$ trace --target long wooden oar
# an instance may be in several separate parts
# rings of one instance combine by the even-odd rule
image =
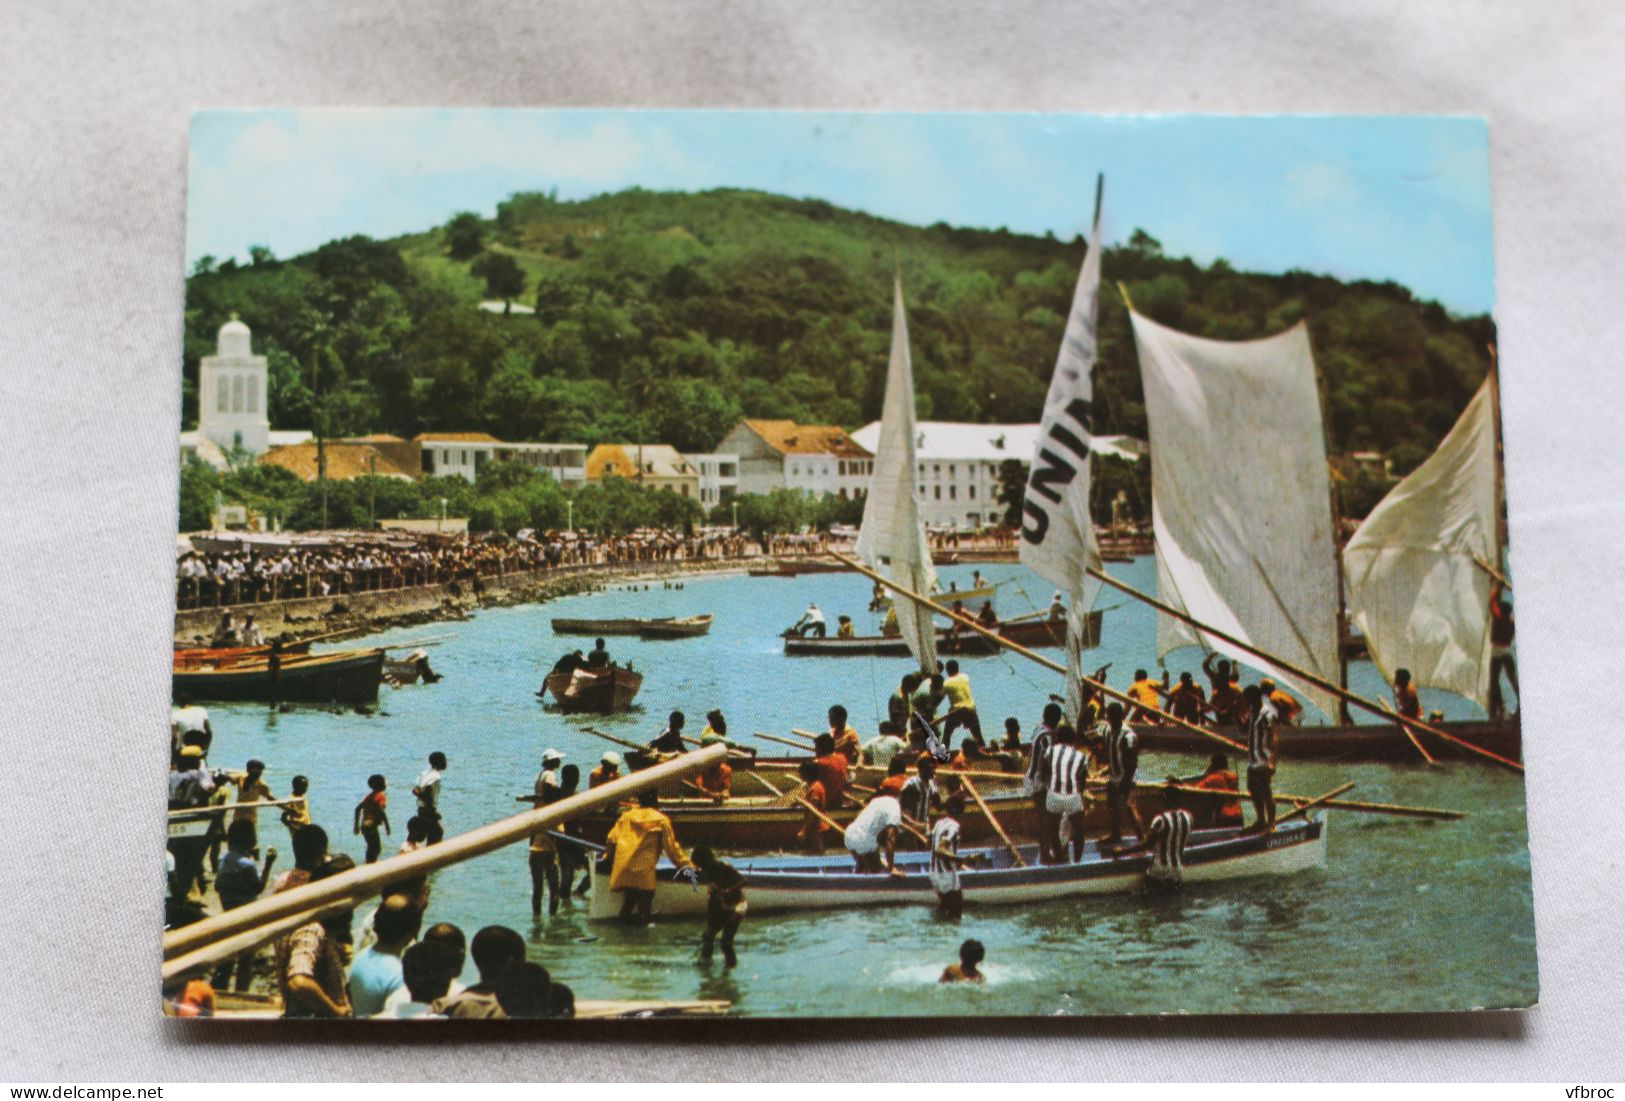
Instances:
[[[626,748],[638,751],[644,751],[648,748],[641,744],[607,734],[592,727],[582,727],[586,732]]]
[[[1293,810],[1277,818],[1272,825],[1277,825],[1281,822],[1286,821],[1303,814],[1315,807],[1328,803],[1337,796],[1349,790],[1355,786],[1355,782],[1348,782],[1331,791],[1300,804]]]
[[[794,728],[790,731],[791,734],[811,741],[816,742],[818,735],[812,732]]]
[[[170,820],[187,817],[202,817],[241,809],[252,810],[259,808],[267,808],[287,806],[305,802],[303,797],[278,800],[235,802],[209,805],[204,807],[170,809],[167,813]]]
[[[444,634],[436,636],[429,636],[425,638],[384,644],[380,644],[382,649],[396,649],[421,646],[434,645],[446,640],[456,638],[456,634]]]
[[[957,616],[926,598],[870,569],[854,559],[832,552],[835,557],[844,561],[852,568],[883,585],[921,604],[932,608],[982,635],[999,646],[1017,653],[1055,672],[1068,676],[1066,667],[1006,638],[966,616]],[[1105,696],[1129,705],[1140,706],[1143,711],[1160,716],[1164,721],[1220,743],[1233,750],[1246,752],[1247,748],[1244,744],[1207,728],[1190,723],[1165,711],[1143,706],[1125,693],[1113,689],[1101,681],[1081,675],[1080,680]]]
[[[1467,811],[1332,799],[1323,804],[1333,808],[1366,813],[1445,820],[1458,820],[1468,817]],[[1203,797],[1240,800],[1246,797],[1246,792],[1196,787],[1182,784],[1169,785],[1152,782],[1138,782],[1135,787],[1144,790],[1172,790]],[[1276,802],[1297,804],[1308,801],[1310,797],[1283,793],[1273,793]]]
[[[1422,744],[1414,732],[1403,723],[1399,723],[1399,728],[1428,765],[1437,767],[1439,763]],[[1385,712],[1398,718],[1398,714],[1391,708],[1384,705]]]
[[[916,838],[929,846],[930,842],[924,830],[928,828],[926,824],[905,814],[902,817],[903,828]],[[876,793],[876,789],[853,783],[847,787],[871,796]]]
[[[770,782],[755,769],[747,769],[743,771],[744,775],[749,776],[768,789],[774,796],[782,798],[784,794],[783,790],[778,788]]]
[[[1525,769],[1521,763],[1502,756],[1432,725],[1407,716],[1401,716],[1318,675],[1275,657],[1240,639],[1200,622],[1190,615],[1136,589],[1100,570],[1088,568],[1089,575],[1139,600],[1213,638],[1223,641],[1339,698],[1386,719],[1397,719],[1402,726],[1433,735],[1520,773]]]
[[[753,736],[788,746],[802,752],[811,752],[811,747],[780,737],[760,732],[756,732]]]
[[[1001,824],[967,776],[960,774],[962,786],[975,802],[1010,853],[1019,867],[1026,867],[1027,863]]]

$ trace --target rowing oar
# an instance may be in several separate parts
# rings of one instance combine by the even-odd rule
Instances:
[[[1427,750],[1422,744],[1414,732],[1401,722],[1398,726],[1428,765],[1437,767],[1439,763]],[[1398,718],[1398,714],[1384,703],[1383,711]]]
[[[455,638],[456,634],[445,634],[437,636],[430,636],[423,638],[394,643],[382,644],[381,649],[394,649],[437,644],[442,641]]]
[[[967,616],[957,615],[913,591],[870,569],[854,559],[832,552],[834,556],[843,560],[852,568],[885,586],[960,623],[1000,646],[1013,651],[1063,676],[1070,676],[1066,667],[1004,637]],[[1101,681],[1085,676],[1079,676],[1080,681],[1089,685],[1104,696],[1141,708],[1144,712],[1157,715],[1167,722],[1220,743],[1233,750],[1247,752],[1245,744],[1214,731],[1186,721],[1165,711],[1140,704],[1126,693],[1113,689]]]
[[[1026,867],[1027,863],[1001,824],[967,776],[959,774],[964,788],[971,796],[992,827],[1009,851],[1019,867]]]
[[[760,732],[757,732],[753,735],[758,738],[771,741],[794,748],[802,752],[810,752],[811,748],[800,743],[791,741],[788,739]]]
[[[1355,786],[1355,782],[1348,782],[1329,792],[1308,801],[1300,804],[1293,810],[1282,816],[1278,817],[1272,825],[1277,825],[1281,822],[1286,821],[1303,814],[1317,806],[1330,803],[1333,798],[1349,790]]]
[[[840,832],[844,840],[847,829],[821,811],[800,795],[795,795],[791,797],[798,803],[818,818]],[[904,829],[923,842],[929,844],[928,838],[906,823],[902,823]]]
[[[643,751],[648,748],[643,745],[607,734],[592,727],[582,727],[586,732],[627,748],[637,751]]]
[[[1506,589],[1511,590],[1513,585],[1504,575],[1475,554],[1471,556],[1475,565]]]
[[[1467,811],[1332,799],[1323,804],[1336,809],[1430,819],[1459,820],[1469,816]],[[1247,795],[1242,791],[1205,788],[1177,784],[1172,785],[1149,782],[1138,782],[1135,787],[1142,790],[1170,790],[1212,798],[1225,798],[1239,801]],[[1309,801],[1309,797],[1276,792],[1273,796],[1275,801],[1295,804]]]
[[[793,735],[804,738],[810,741],[816,741],[818,736],[816,733],[796,728],[792,728],[790,732]]]
[[[1524,765],[1417,719],[1396,714],[1316,674],[1283,661],[1240,639],[1198,621],[1188,614],[1144,593],[1093,567],[1086,569],[1089,575],[1139,600],[1211,637],[1237,647],[1243,651],[1275,666],[1283,671],[1363,709],[1387,719],[1397,719],[1402,726],[1431,734],[1520,773],[1524,772]]]
[[[168,810],[168,817],[172,819],[179,817],[199,817],[232,811],[287,806],[304,802],[304,798],[291,798],[289,799],[223,803],[191,808],[177,808]]]
[[[1023,779],[1024,772],[998,772],[983,770],[957,769],[944,765],[939,765],[938,775],[944,777],[970,777],[982,779],[1016,780]],[[887,772],[887,768],[875,765],[858,765],[854,768],[862,771]]]
[[[765,787],[775,796],[782,798],[784,794],[782,790],[778,788],[770,782],[755,769],[745,769],[744,773],[758,782]]]

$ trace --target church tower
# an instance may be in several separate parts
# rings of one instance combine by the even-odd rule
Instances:
[[[199,391],[199,435],[213,441],[228,454],[237,447],[257,456],[268,451],[270,428],[267,413],[267,358],[252,354],[250,329],[233,312],[230,319],[218,330],[217,355],[204,357],[200,364]]]

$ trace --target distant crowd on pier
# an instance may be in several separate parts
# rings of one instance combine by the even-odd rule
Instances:
[[[569,567],[647,563],[744,557],[752,545],[745,536],[729,532],[687,535],[680,532],[649,531],[611,537],[541,533],[509,541],[471,539],[404,541],[361,536],[330,544],[245,547],[217,552],[190,551],[179,556],[176,566],[178,609],[262,603],[277,600],[460,583],[478,589],[482,579]]]

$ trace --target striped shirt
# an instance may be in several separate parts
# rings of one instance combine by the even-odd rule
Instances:
[[[1052,746],[1054,735],[1053,729],[1046,725],[1041,724],[1038,728],[1032,743],[1030,756],[1026,774],[1028,791],[1036,792],[1047,790],[1049,777],[1049,752]]]
[[[1110,779],[1114,781],[1121,781],[1132,777],[1137,767],[1138,753],[1137,736],[1129,724],[1125,723],[1114,733],[1108,729],[1105,735]]]
[[[1194,822],[1191,812],[1181,809],[1172,809],[1156,815],[1147,828],[1146,843],[1152,854],[1151,875],[1156,878],[1177,880],[1181,876],[1183,851]]]
[[[1055,744],[1049,751],[1048,775],[1049,779],[1048,791],[1052,796],[1078,796],[1087,777],[1087,755],[1075,746],[1064,744]]]
[[[934,888],[943,894],[961,889],[958,866],[956,862],[943,858],[941,851],[957,854],[961,828],[959,822],[953,818],[944,816],[932,826],[930,834],[930,847],[932,852],[930,876]]]
[[[1248,731],[1249,745],[1249,767],[1270,767],[1272,763],[1271,743],[1274,726],[1277,719],[1277,713],[1273,706],[1266,701],[1261,703],[1259,710],[1250,722]]]
[[[905,816],[922,822],[929,821],[931,805],[938,800],[938,788],[934,779],[924,780],[916,774],[905,783],[899,796],[899,803]]]

